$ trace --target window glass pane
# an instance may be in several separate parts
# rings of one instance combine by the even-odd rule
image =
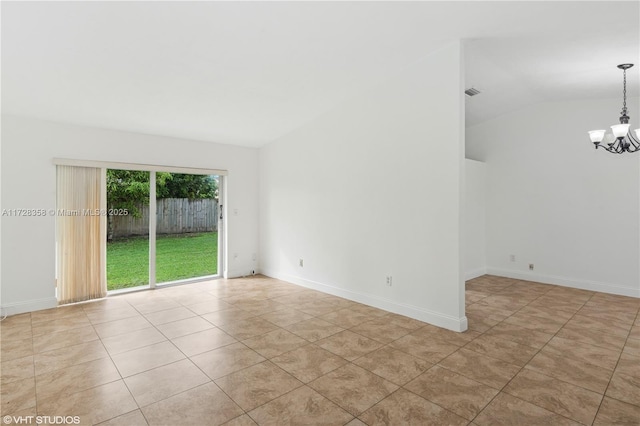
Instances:
[[[157,172],[156,177],[156,282],[163,283],[217,274],[218,244],[218,218],[219,214],[218,195],[218,176]]]
[[[146,171],[115,170],[109,169],[107,174],[107,290],[114,290],[149,285],[149,181],[150,173]]]

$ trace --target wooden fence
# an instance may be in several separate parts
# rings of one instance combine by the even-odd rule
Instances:
[[[217,232],[218,210],[218,204],[216,200],[210,199],[190,199],[169,198],[157,200],[156,213],[156,234],[175,234],[209,232]],[[142,217],[136,218],[132,215],[122,216],[111,216],[112,238],[123,238],[131,236],[143,236],[149,234],[149,205],[139,205],[138,208]]]

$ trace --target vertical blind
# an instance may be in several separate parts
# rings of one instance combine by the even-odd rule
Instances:
[[[107,295],[106,278],[106,248],[104,242],[106,238],[106,198],[105,169],[99,168],[57,165],[57,198],[56,202],[57,214],[56,232],[57,250],[57,297],[60,304],[76,302],[103,297]]]

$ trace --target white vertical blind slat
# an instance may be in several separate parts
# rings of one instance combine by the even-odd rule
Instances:
[[[57,207],[56,229],[58,249],[57,262],[57,296],[60,304],[77,302],[106,296],[106,218],[103,214],[105,206],[104,170],[99,168],[64,166],[58,165],[57,170]]]

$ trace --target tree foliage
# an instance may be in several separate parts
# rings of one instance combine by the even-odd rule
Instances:
[[[214,176],[185,174],[169,173],[167,178],[163,182],[157,181],[157,198],[178,198],[201,199],[217,199],[218,195],[218,185],[217,180]]]
[[[115,170],[107,169],[107,204],[110,209],[126,209],[136,217],[141,216],[137,205],[148,204],[150,195],[149,186],[150,173],[145,171]],[[180,198],[199,199],[218,198],[218,184],[217,177],[212,176],[156,172],[156,198]]]
[[[148,204],[149,198],[149,181],[150,173],[145,171],[113,170],[107,169],[107,205],[109,209],[126,209],[135,217],[139,217],[140,213],[137,206],[141,204]]]

